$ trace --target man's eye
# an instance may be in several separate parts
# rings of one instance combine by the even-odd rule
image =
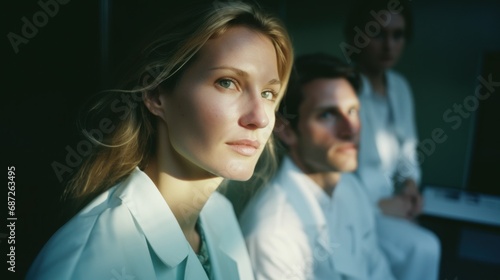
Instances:
[[[275,93],[271,91],[263,91],[261,94],[262,97],[268,100],[275,100]]]
[[[217,81],[217,84],[222,87],[225,88],[229,89],[234,88],[235,88],[235,84],[233,80],[229,79],[221,79]]]
[[[348,111],[349,115],[357,115],[358,113],[358,109],[354,108],[352,108]]]
[[[329,111],[326,111],[321,113],[317,116],[321,119],[326,119],[333,118],[334,116],[334,114],[333,113]]]

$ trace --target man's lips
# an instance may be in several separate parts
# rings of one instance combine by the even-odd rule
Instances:
[[[344,152],[349,152],[356,151],[358,150],[358,146],[354,144],[342,144],[337,147],[337,151]]]
[[[242,155],[247,156],[252,156],[256,154],[260,146],[260,144],[258,141],[246,139],[240,139],[242,140],[231,141],[226,143],[230,148]]]

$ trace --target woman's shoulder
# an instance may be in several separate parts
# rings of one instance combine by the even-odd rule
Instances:
[[[386,74],[393,79],[398,80],[406,81],[406,79],[404,75],[400,72],[398,70],[390,69],[388,70],[387,70]]]
[[[409,83],[406,77],[400,72],[391,69],[387,71],[387,75],[390,81],[390,83],[394,85],[394,86],[407,88],[409,91]]]
[[[116,191],[121,185],[119,184],[100,195],[87,205],[65,224],[48,240],[32,264],[26,279],[63,279],[90,278],[98,275],[111,277],[113,269],[120,271],[120,261],[127,253],[119,249],[126,244],[132,242],[138,243],[143,239],[133,220],[129,210],[121,203],[116,195]],[[111,264],[117,260],[117,264]]]

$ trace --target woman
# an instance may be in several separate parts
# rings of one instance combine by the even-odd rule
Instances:
[[[128,77],[123,90],[107,91],[89,113],[100,128],[100,134],[93,130],[85,134],[97,145],[74,177],[68,189],[67,196],[80,204],[86,205],[48,241],[30,268],[27,279],[253,279],[251,267],[238,224],[229,202],[215,191],[224,179],[246,180],[251,177],[260,155],[262,164],[272,163],[272,132],[277,108],[287,84],[293,58],[291,43],[285,29],[277,19],[241,2],[214,2],[201,7],[193,7],[176,19],[171,19],[154,33],[136,61],[140,63]]]
[[[358,49],[352,58],[362,75],[362,86],[359,94],[361,105],[360,116],[362,125],[358,168],[357,173],[374,205],[380,212],[377,222],[381,247],[386,252],[394,274],[397,279],[437,279],[439,269],[440,247],[439,241],[433,233],[417,225],[414,220],[422,211],[422,199],[418,187],[420,180],[420,167],[416,157],[417,136],[412,93],[409,85],[404,77],[392,69],[399,59],[412,32],[412,16],[409,3],[404,1],[361,1],[353,9],[345,27],[345,34],[350,43]]]

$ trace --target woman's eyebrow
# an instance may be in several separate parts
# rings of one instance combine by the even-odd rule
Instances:
[[[211,70],[229,70],[236,73],[239,76],[244,77],[248,77],[249,75],[248,73],[240,69],[234,67],[226,66],[217,66],[219,67],[215,67],[208,69]]]
[[[241,77],[247,78],[249,75],[249,73],[245,71],[234,67],[228,66],[217,66],[219,67],[215,67],[208,69],[212,71],[215,70],[229,70],[233,72],[237,75]],[[271,85],[281,85],[281,81],[277,79],[272,79],[266,84]]]
[[[281,81],[277,79],[273,79],[269,81],[268,84],[269,85],[281,85]]]

